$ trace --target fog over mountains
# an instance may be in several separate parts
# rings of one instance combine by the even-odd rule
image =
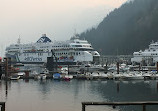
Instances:
[[[84,38],[88,40],[92,44],[94,48],[100,52],[105,55],[128,54],[132,54],[135,51],[139,51],[140,49],[144,49],[148,47],[148,46],[152,40],[157,41],[158,39],[158,0],[130,0],[119,8],[114,10],[106,16],[100,24],[96,27],[90,29],[80,34],[80,38]]]

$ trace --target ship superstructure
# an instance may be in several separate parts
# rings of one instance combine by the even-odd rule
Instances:
[[[93,49],[91,44],[89,44],[87,40],[80,40],[77,34],[73,36],[70,40],[64,41],[51,41],[47,36],[46,38],[46,34],[43,34],[41,38],[35,43],[23,44],[20,43],[20,39],[17,44],[13,44],[7,47],[6,50],[6,55],[7,57],[11,57],[12,62],[26,63],[32,64],[37,63],[43,63],[47,62],[47,57],[51,57],[52,55],[52,51],[54,52],[56,57],[57,57],[57,62],[98,62],[99,60],[100,54],[96,51]]]
[[[139,63],[143,61],[151,62],[155,63],[158,62],[158,42],[156,42],[152,41],[149,46],[149,48],[144,50],[145,51],[139,50],[141,51],[135,52],[133,54],[133,59],[132,57],[131,62],[135,62]]]

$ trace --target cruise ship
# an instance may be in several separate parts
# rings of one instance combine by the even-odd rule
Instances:
[[[156,42],[152,41],[149,46],[149,48],[144,50],[145,51],[139,50],[141,51],[135,52],[133,54],[133,58],[131,58],[131,62],[135,63],[133,62],[140,63],[144,61],[152,63],[154,63],[158,62],[158,42]]]
[[[97,63],[99,60],[100,54],[92,48],[92,45],[86,40],[80,40],[78,34],[75,34],[70,40],[64,41],[53,41],[49,39],[46,35],[47,34],[42,34],[42,36],[36,43],[22,44],[21,44],[20,39],[19,37],[17,44],[11,44],[10,46],[6,47],[6,54],[5,52],[6,57],[10,57],[12,63],[34,64],[36,64],[47,63],[47,57],[52,57],[54,54],[58,62],[64,63],[69,62],[77,63],[82,62],[86,62]],[[53,54],[52,52],[53,50]]]

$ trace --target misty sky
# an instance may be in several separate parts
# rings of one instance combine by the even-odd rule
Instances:
[[[0,39],[1,37],[0,44],[1,48],[0,49],[0,56],[4,55],[4,51],[5,47],[11,44],[16,43],[20,35],[21,41],[21,43],[24,43],[35,42],[40,38],[43,33],[46,33],[48,37],[52,40],[65,40],[70,39],[70,38],[74,33],[76,29],[76,33],[80,33],[92,27],[96,27],[110,11],[121,6],[121,5],[127,1],[128,0],[0,0]]]

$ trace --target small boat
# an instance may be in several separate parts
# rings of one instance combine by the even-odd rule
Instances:
[[[32,71],[31,75],[35,76],[39,74],[38,72],[34,70],[35,71]]]
[[[40,73],[37,77],[38,80],[45,80],[46,78],[46,74],[44,73]]]
[[[143,80],[144,78],[141,73],[137,72],[128,72],[130,73],[126,74],[125,79],[134,80]]]
[[[54,74],[53,75],[53,79],[58,80],[60,80],[62,77],[60,73],[56,73]]]
[[[107,75],[108,80],[109,79],[113,79],[115,74],[114,72],[108,72]]]
[[[62,67],[61,69],[61,73],[64,74],[68,74],[68,68],[66,67]]]
[[[46,79],[48,74],[49,74],[48,70],[45,69],[45,70],[40,73],[38,73],[38,72],[34,70],[32,73],[32,74],[34,77],[34,79],[39,80],[45,80]]]
[[[144,79],[150,79],[152,74],[149,72],[142,72],[142,77],[143,75]]]
[[[16,74],[14,74],[9,78],[12,80],[16,80],[20,79],[20,76]]]
[[[69,81],[74,77],[71,75],[66,75],[61,78],[64,80]]]
[[[17,75],[20,76],[21,79],[24,75],[25,77],[25,72],[18,72]]]

